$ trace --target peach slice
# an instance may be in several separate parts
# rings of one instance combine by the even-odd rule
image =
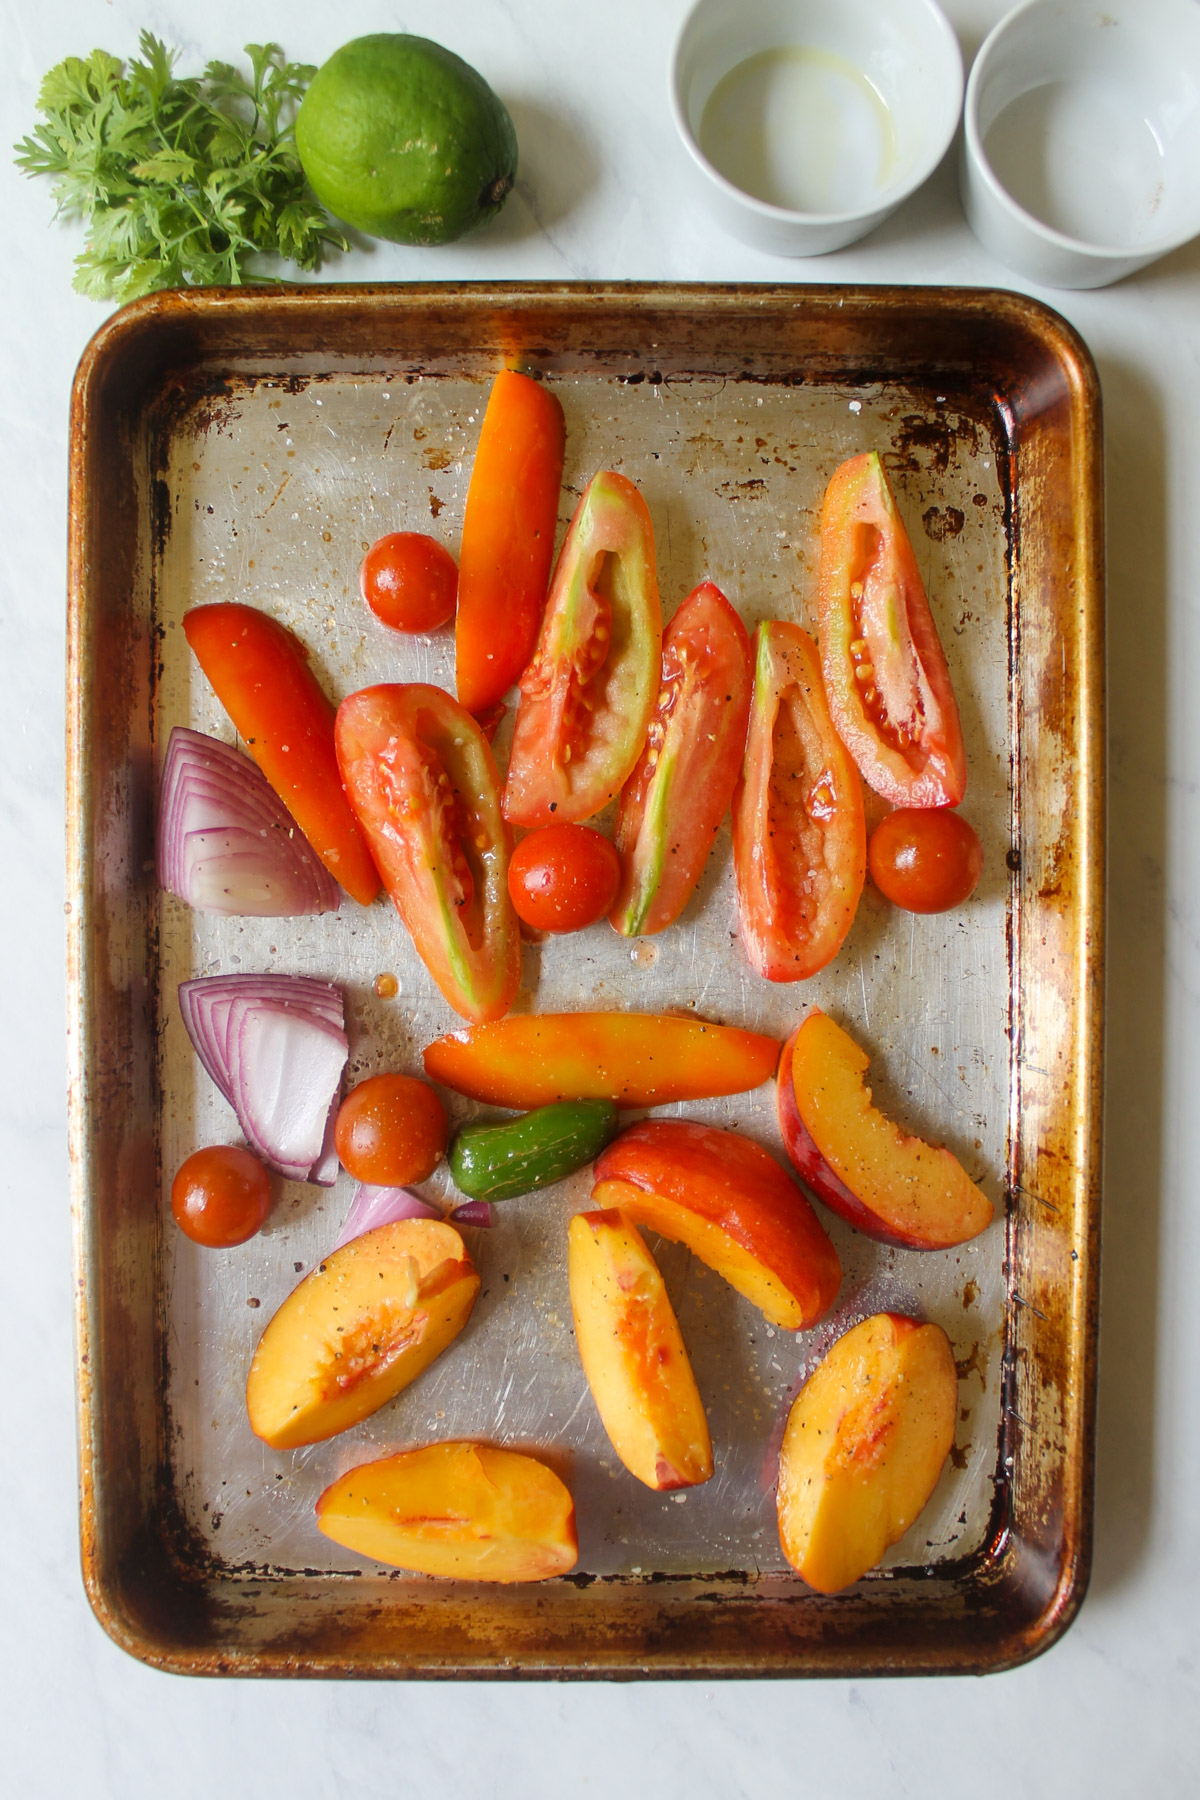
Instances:
[[[787,1172],[760,1146],[729,1131],[680,1120],[645,1120],[622,1133],[595,1162],[593,1204],[601,1208],[618,1207],[630,1220],[683,1243],[761,1310],[771,1322],[789,1330],[807,1329],[832,1306],[841,1282],[840,1262],[810,1203]]]
[[[985,1230],[994,1215],[992,1205],[949,1150],[908,1135],[871,1104],[871,1092],[864,1082],[870,1059],[849,1035],[818,1009],[813,1010],[785,1045],[779,1068],[777,1103],[779,1122],[787,1154],[804,1181],[823,1202],[857,1229],[882,1242],[913,1249],[941,1249],[967,1241]]]
[[[285,1449],[323,1440],[351,1427],[389,1401],[418,1375],[463,1330],[481,1283],[458,1231],[438,1219],[404,1220],[367,1232],[331,1254],[296,1288],[271,1319],[257,1347],[247,1382],[247,1404],[252,1430],[274,1448]]]
[[[660,1273],[636,1227],[616,1209],[575,1214],[568,1227],[569,1284],[579,1352],[587,1381],[608,1436],[625,1467],[649,1488],[662,1491],[692,1486],[710,1479],[713,1469],[711,1442],[704,1410],[680,1331]]]
[[[428,1575],[505,1583],[542,1580],[568,1572],[577,1560],[578,1546],[572,1495],[559,1477],[534,1456],[474,1442],[447,1441],[409,1450],[351,1469],[325,1490],[316,1503],[318,1528],[335,1542],[370,1559]]]
[[[781,1451],[777,1498],[780,1539],[787,1560],[810,1586],[827,1595],[850,1585],[878,1563],[887,1548],[903,1536],[931,1496],[954,1441],[958,1388],[952,1348],[941,1327],[886,1312],[863,1320],[836,1341],[799,1394],[790,1411]]]

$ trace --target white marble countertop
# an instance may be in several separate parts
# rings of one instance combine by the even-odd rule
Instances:
[[[4,528],[0,538],[0,617],[8,699],[8,741],[0,779],[3,944],[8,952],[0,1110],[5,1223],[14,1236],[0,1266],[5,1412],[0,1714],[10,1792],[24,1796],[203,1796],[241,1790],[323,1796],[378,1788],[501,1796],[803,1794],[833,1796],[926,1794],[1108,1796],[1192,1791],[1200,1712],[1197,1676],[1200,1315],[1190,1291],[1200,1259],[1200,900],[1200,708],[1190,694],[1191,654],[1200,652],[1200,242],[1115,288],[1089,294],[1038,292],[1080,329],[1099,365],[1105,397],[1109,555],[1110,869],[1107,1136],[1095,1565],[1089,1596],[1068,1635],[1040,1661],[1005,1676],[899,1682],[410,1686],[184,1681],[148,1671],[112,1645],[92,1618],[79,1579],[64,1079],[63,782],[67,411],[72,370],[105,311],[70,290],[78,228],[51,224],[48,183],[28,181],[0,157],[7,258],[0,354]],[[492,230],[433,253],[382,245],[337,264],[336,279],[610,278],[1023,285],[976,244],[959,209],[952,161],[863,244],[817,261],[783,261],[739,247],[692,209],[664,95],[669,44],[688,0],[612,0],[600,9],[554,0],[467,0],[414,12],[367,0],[333,10],[309,0],[211,0],[203,7],[124,0],[5,0],[0,11],[0,144],[31,129],[38,79],[58,59],[99,45],[126,56],[143,24],[181,48],[189,71],[254,39],[281,38],[290,54],[318,62],[347,37],[380,28],[433,34],[482,69],[513,110],[523,151],[518,191]],[[947,0],[968,59],[1005,6],[995,0]]]

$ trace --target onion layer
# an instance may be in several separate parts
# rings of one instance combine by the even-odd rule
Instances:
[[[367,1231],[402,1220],[433,1218],[440,1219],[442,1215],[439,1209],[408,1189],[401,1187],[382,1187],[360,1184],[357,1188],[341,1232],[333,1249],[339,1249]]]
[[[449,1221],[454,1224],[490,1228],[493,1222],[491,1203],[485,1201],[469,1201],[454,1208],[449,1215]]]
[[[331,1186],[337,1175],[337,1155],[331,1155],[333,1119],[348,1049],[341,989],[308,977],[261,974],[204,977],[180,984],[178,993],[182,1021],[202,1064],[235,1113],[250,1146],[270,1168],[288,1178]]]
[[[193,730],[175,726],[169,737],[160,786],[157,838],[157,863],[159,884],[197,910],[233,916],[290,917],[338,910],[340,889],[311,848],[289,812],[255,764],[231,746]]]

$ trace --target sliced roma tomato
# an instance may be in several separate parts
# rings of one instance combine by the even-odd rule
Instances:
[[[425,964],[450,1005],[468,1020],[500,1019],[513,1001],[520,975],[520,936],[507,889],[509,838],[500,810],[500,779],[492,753],[478,724],[455,699],[436,687],[414,684],[376,686],[349,696],[338,710],[336,725],[337,756],[349,799],[369,838],[389,892]]]
[[[564,457],[565,423],[560,402],[545,386],[519,373],[503,370],[495,379],[484,418],[468,488],[460,556],[456,634],[456,681],[459,700],[475,716],[493,708],[526,668],[536,643],[552,564]]]
[[[587,819],[602,809],[628,778],[642,749],[657,689],[661,647],[661,613],[656,579],[652,523],[644,501],[632,483],[618,473],[603,470],[585,488],[558,559],[536,654],[522,677],[504,801],[507,819],[527,827]]]
[[[967,774],[963,737],[948,668],[910,542],[879,454],[872,452],[850,459],[835,472],[825,494],[821,531],[819,597],[819,632],[823,670],[833,722],[869,786],[896,805],[912,807],[956,805],[965,793]]]
[[[614,1012],[563,1014],[518,1014],[495,1023],[457,1031],[436,1040],[424,1052],[425,1071],[431,1078],[479,1101],[524,1110],[568,1099],[608,1099],[618,1106],[633,1108],[742,1092],[758,1086],[775,1072],[780,1046],[774,1038],[689,1017]]]
[[[735,788],[744,748],[752,682],[751,644],[741,620],[719,588],[706,580],[682,603],[667,628],[663,641],[661,685],[644,752],[622,792],[614,840],[622,859],[622,882],[609,920],[627,936],[659,932],[679,916],[695,888]]]
[[[866,876],[866,833],[862,792],[857,771],[833,727],[825,697],[816,647],[809,635],[793,623],[776,621],[758,627],[755,681],[743,776],[733,803],[733,843],[740,923],[748,957],[759,973],[776,982],[805,979],[824,967],[837,954],[853,921]]]
[[[334,708],[309,665],[307,650],[291,632],[263,612],[244,604],[228,602],[194,608],[183,617],[184,633],[201,666],[259,768],[291,812],[308,842],[337,881],[357,900],[368,905],[380,891],[380,876],[344,793],[334,746]]]

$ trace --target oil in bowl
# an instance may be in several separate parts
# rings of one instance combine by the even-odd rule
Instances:
[[[703,111],[698,137],[701,151],[715,169],[736,187],[763,203],[806,214],[850,213],[868,204],[890,183],[896,168],[896,134],[891,112],[877,88],[858,67],[835,51],[801,46],[782,46],[758,52],[735,65],[716,85]]]

